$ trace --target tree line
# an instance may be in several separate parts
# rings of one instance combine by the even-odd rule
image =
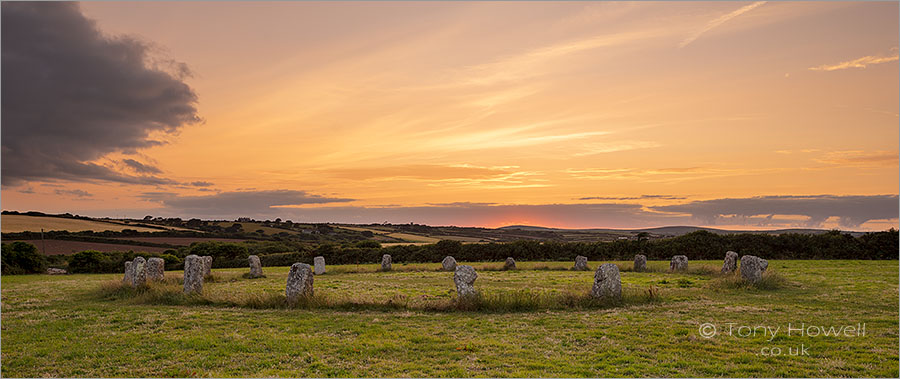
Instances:
[[[296,262],[312,263],[314,256],[324,256],[328,264],[360,264],[380,262],[383,254],[390,254],[395,263],[416,263],[439,262],[448,254],[460,261],[501,261],[509,257],[526,261],[558,261],[573,260],[578,254],[595,261],[612,260],[631,260],[637,254],[642,254],[651,260],[668,260],[674,255],[685,255],[692,260],[720,260],[729,249],[741,255],[747,254],[756,255],[766,259],[847,259],[880,260],[897,259],[900,248],[900,235],[896,229],[870,233],[857,237],[836,230],[820,234],[717,234],[706,231],[697,231],[676,237],[656,240],[623,240],[611,242],[560,242],[525,240],[503,243],[464,244],[458,241],[444,240],[430,245],[403,245],[383,247],[376,241],[312,244],[293,241],[197,242],[161,253],[83,251],[70,256],[42,257],[32,245],[22,242],[3,244],[2,266],[4,274],[42,272],[48,266],[65,268],[72,272],[122,272],[125,262],[137,256],[164,258],[167,270],[180,270],[184,257],[191,254],[214,257],[213,267],[220,268],[246,267],[248,255],[258,255],[263,266],[287,266]]]

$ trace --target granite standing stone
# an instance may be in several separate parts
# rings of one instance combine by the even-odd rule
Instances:
[[[677,255],[673,256],[670,264],[670,271],[686,271],[688,268],[688,258],[683,255]]]
[[[474,268],[468,265],[458,265],[455,270],[453,279],[457,289],[458,298],[463,298],[473,296],[477,294],[477,292],[474,288],[474,283],[477,278],[477,274]]]
[[[738,253],[731,251],[727,251],[721,271],[722,274],[728,274],[733,273],[737,268]]]
[[[133,263],[132,261],[129,261],[125,262],[125,270],[124,275],[123,282],[129,285],[131,285],[133,281],[133,274],[132,267]]]
[[[188,255],[184,261],[184,294],[197,293],[201,293],[202,291],[204,275],[203,276],[204,266],[204,261],[200,256],[194,255]]]
[[[646,256],[641,254],[637,254],[634,258],[633,270],[636,272],[641,272],[646,271],[646,264],[647,260]]]
[[[137,287],[145,285],[147,280],[146,264],[146,260],[142,257],[136,257],[132,263],[132,286]]]
[[[311,268],[308,264],[300,263],[294,263],[291,267],[288,275],[286,287],[286,298],[289,303],[296,303],[300,298],[309,297],[313,295],[313,282],[314,284],[313,272]]]
[[[442,269],[445,271],[455,271],[457,266],[457,262],[454,257],[450,256],[446,256],[442,261]]]
[[[590,269],[587,266],[588,258],[580,255],[575,258],[575,264],[573,269],[579,271],[586,271]]]
[[[259,278],[264,276],[262,271],[261,264],[259,257],[255,255],[250,255],[248,258],[250,269],[249,278]]]
[[[602,265],[596,270],[593,284],[591,292],[591,296],[598,299],[612,298],[617,299],[621,298],[622,294],[620,273],[617,265],[608,263]]]
[[[203,268],[203,276],[208,278],[211,274],[212,263],[213,261],[213,257],[209,256],[204,256],[200,258],[202,258]]]
[[[503,270],[515,270],[516,268],[516,262],[512,257],[508,257],[505,262],[503,268]]]
[[[381,271],[391,271],[392,267],[392,260],[390,255],[388,254],[384,254],[382,258],[381,267]]]
[[[763,272],[765,272],[767,269],[768,265],[768,261],[764,259],[760,258],[760,264]]]
[[[147,280],[154,281],[159,281],[164,279],[165,261],[161,258],[154,257],[148,259],[146,265],[146,276]]]
[[[318,256],[314,258],[314,271],[315,275],[321,275],[325,273],[326,272],[325,267],[325,258],[322,256]]]
[[[740,270],[742,278],[747,281],[757,283],[762,278],[762,274],[764,270],[764,260],[755,256],[749,255],[745,255],[741,257]],[[768,266],[766,261],[765,266]]]

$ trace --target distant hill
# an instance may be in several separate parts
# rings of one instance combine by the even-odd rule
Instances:
[[[512,225],[496,228],[500,230],[546,231],[551,232],[584,232],[603,233],[626,234],[636,234],[642,232],[646,232],[657,235],[670,236],[678,236],[701,230],[717,234],[741,234],[745,233],[766,234],[783,234],[787,233],[808,234],[820,234],[828,232],[830,230],[820,229],[797,228],[770,230],[728,230],[704,227],[690,226],[672,226],[638,229],[567,229],[522,225]],[[865,232],[843,231],[854,236],[859,236],[865,234]]]

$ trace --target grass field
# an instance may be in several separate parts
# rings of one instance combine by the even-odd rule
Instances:
[[[156,232],[161,230],[150,228],[107,222],[56,217],[26,216],[28,215],[2,215],[0,218],[0,230],[3,233],[15,233],[27,231],[36,232],[40,232],[42,228],[46,231],[50,231],[54,230],[59,231],[65,230],[70,232],[89,231],[101,232],[109,230],[112,231],[121,231],[125,229],[130,229],[145,232]]]
[[[700,270],[687,274],[665,273],[668,262],[649,262],[654,272],[621,272],[625,292],[636,299],[651,285],[658,289],[658,301],[628,301],[622,306],[597,308],[540,308],[521,311],[436,311],[418,307],[423,302],[453,301],[452,273],[436,271],[440,264],[394,264],[395,272],[375,273],[376,265],[329,266],[326,274],[315,278],[316,297],[379,305],[375,307],[252,308],[222,305],[246,296],[282,297],[288,267],[264,267],[267,279],[241,279],[244,269],[215,270],[216,281],[204,284],[204,298],[215,300],[214,305],[163,305],[132,298],[105,297],[100,289],[120,280],[122,275],[2,276],[2,376],[24,376],[472,376],[701,376],[761,377],[898,376],[898,261],[770,261],[770,269],[787,281],[775,290],[735,288],[724,279]],[[475,286],[485,295],[584,293],[590,289],[594,272],[565,271],[573,262],[520,262],[518,271],[495,271],[502,263],[473,263],[479,271]],[[838,327],[865,323],[865,335],[836,336],[786,335],[788,325]],[[739,326],[781,328],[774,338],[757,328],[756,335],[741,336]],[[718,335],[704,339],[700,328],[705,322],[716,326]],[[720,262],[691,262],[691,267],[719,268]],[[182,273],[168,272],[176,283]],[[790,355],[798,347],[808,355]],[[631,262],[616,262],[626,269]],[[777,347],[783,354],[771,356]]]

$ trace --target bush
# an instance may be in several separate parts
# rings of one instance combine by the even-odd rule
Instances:
[[[47,263],[45,257],[39,254],[35,246],[25,242],[17,241],[6,244],[2,244],[2,256],[0,256],[0,263],[2,263],[2,274],[16,274],[39,273],[44,272]]]
[[[69,272],[74,273],[96,273],[105,272],[112,263],[108,256],[103,252],[92,250],[86,250],[73,255],[69,262]]]

